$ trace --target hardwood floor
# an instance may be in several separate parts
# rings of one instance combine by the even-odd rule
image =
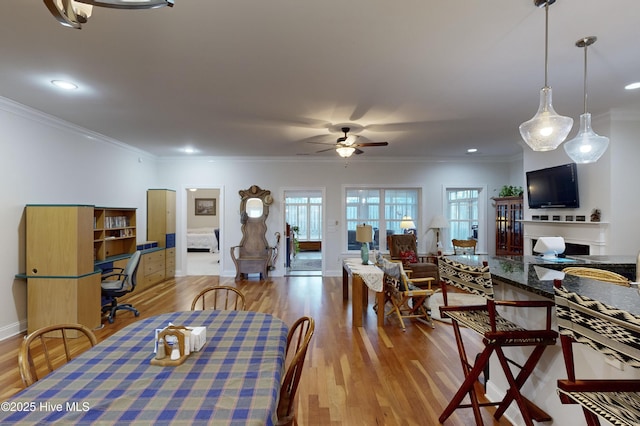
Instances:
[[[351,301],[342,301],[342,278],[312,277],[287,277],[260,281],[255,278],[234,283],[233,279],[214,276],[191,276],[170,280],[148,290],[131,294],[128,299],[141,313],[137,319],[130,312],[120,311],[114,324],[107,324],[94,334],[101,341],[134,321],[166,312],[189,309],[193,297],[206,286],[217,284],[235,285],[245,293],[248,309],[274,314],[290,325],[302,315],[313,316],[316,322],[316,330],[308,352],[298,393],[296,416],[300,425],[437,425],[440,413],[463,379],[452,329],[449,325],[437,322],[435,329],[418,322],[409,323],[405,333],[393,318],[382,328],[376,328],[376,317],[370,303],[363,328],[351,327]],[[17,366],[17,354],[22,335],[0,342],[0,400],[4,400],[23,388]],[[470,409],[458,409],[445,425],[467,425],[475,423]],[[482,409],[486,425],[511,425],[505,420],[495,421],[489,409]],[[375,299],[371,293],[370,302]]]

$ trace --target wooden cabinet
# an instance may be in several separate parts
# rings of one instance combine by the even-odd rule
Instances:
[[[523,215],[523,197],[505,197],[503,198],[494,198],[496,219],[496,255],[523,255],[523,227],[522,223]]]
[[[96,207],[93,212],[94,220],[93,234],[94,242],[94,260],[97,262],[108,260],[118,256],[131,254],[135,251],[137,246],[136,225],[136,208],[112,208]]]
[[[158,247],[162,247],[166,249],[163,253],[165,257],[164,262],[164,279],[171,278],[175,276],[176,207],[176,195],[175,191],[166,189],[149,189],[147,192],[147,240],[158,241]]]
[[[154,250],[148,251],[143,254],[137,277],[137,286],[136,290],[143,290],[163,281],[166,279],[166,274],[165,270],[166,266],[165,257],[165,250],[161,249],[156,249]]]
[[[79,323],[91,328],[100,327],[100,283],[101,273],[95,271],[92,246],[95,236],[93,231],[94,207],[85,205],[26,205],[26,237],[27,325],[29,333],[41,327],[59,323]]]

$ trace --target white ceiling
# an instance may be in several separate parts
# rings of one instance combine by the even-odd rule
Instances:
[[[365,148],[365,157],[467,157],[466,148],[478,147],[478,156],[511,157],[523,151],[517,126],[535,114],[544,77],[544,9],[535,8],[532,0],[403,0],[326,0],[322,1],[266,0],[176,0],[175,7],[150,10],[117,10],[97,7],[81,31],[60,26],[40,0],[3,0],[0,21],[0,95],[162,157],[181,156],[183,147],[190,146],[205,156],[284,156],[313,153],[325,147],[307,141],[335,143],[340,127],[349,122],[365,140],[390,142],[388,147]],[[624,91],[624,85],[640,80],[640,0],[558,0],[549,11],[549,84],[553,88],[555,110],[575,119],[573,137],[583,106],[583,51],[574,45],[583,36],[597,35],[599,41],[589,49],[589,111],[595,116],[616,108],[640,103],[640,91]],[[74,81],[81,87],[72,93],[61,93],[48,83],[57,77]],[[331,150],[317,156],[338,157]]]

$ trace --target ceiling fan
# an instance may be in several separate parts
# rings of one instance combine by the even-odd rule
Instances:
[[[336,143],[331,143],[308,141],[310,143],[328,145],[332,145],[332,147],[317,151],[315,153],[321,153],[335,149],[340,156],[346,158],[354,154],[358,155],[364,153],[364,151],[358,148],[366,147],[383,146],[387,146],[389,142],[370,142],[356,143],[358,138],[356,135],[349,135],[350,127],[342,127],[341,130],[344,134],[344,136],[337,138]]]

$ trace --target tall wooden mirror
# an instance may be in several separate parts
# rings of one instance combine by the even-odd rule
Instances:
[[[273,249],[269,247],[266,235],[267,228],[266,222],[273,199],[269,190],[262,189],[256,185],[252,185],[249,189],[238,191],[241,198],[240,209],[242,239],[239,245],[231,248],[231,256],[236,267],[236,279],[240,279],[251,273],[259,273],[262,278],[266,278]]]

